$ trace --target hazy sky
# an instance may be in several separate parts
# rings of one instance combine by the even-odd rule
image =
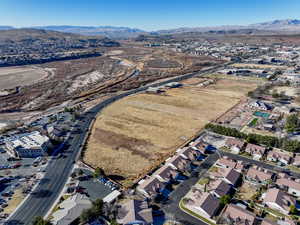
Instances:
[[[174,28],[186,26],[189,27],[223,25],[241,25],[267,21],[277,19],[300,18],[300,0],[130,0],[44,0],[0,0],[0,25],[8,25],[20,27],[27,26],[52,25],[101,25],[124,26],[139,28],[147,30],[152,30]]]

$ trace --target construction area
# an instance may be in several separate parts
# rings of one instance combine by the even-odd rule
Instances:
[[[125,187],[129,187],[175,152],[176,149],[191,139],[210,121],[215,119],[239,102],[242,97],[249,91],[257,87],[257,82],[248,82],[241,80],[234,80],[195,78],[182,82],[182,87],[167,89],[164,93],[156,94],[143,93],[127,97],[114,103],[106,108],[97,119],[92,130],[87,146],[84,157],[85,162],[95,168],[100,167],[104,169],[106,175],[115,177]]]

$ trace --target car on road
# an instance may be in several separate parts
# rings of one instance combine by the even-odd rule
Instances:
[[[21,159],[20,158],[10,157],[6,159],[8,160],[6,161],[20,161]]]

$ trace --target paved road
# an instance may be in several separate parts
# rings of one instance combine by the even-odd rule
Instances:
[[[56,159],[52,160],[47,167],[46,173],[44,177],[39,184],[35,190],[18,210],[12,216],[7,223],[10,224],[31,224],[31,222],[35,216],[44,216],[48,211],[59,195],[65,184],[69,176],[71,171],[78,152],[79,146],[83,141],[84,137],[84,133],[79,134],[69,142],[70,146],[66,153],[63,153],[68,157],[64,158],[63,157]],[[81,122],[82,129],[87,129],[89,124],[89,120],[84,121],[86,122]]]
[[[171,218],[175,220],[180,222],[185,225],[205,225],[207,224],[189,215],[182,211],[179,207],[179,203],[181,199],[185,196],[188,191],[190,191],[191,187],[197,183],[200,177],[204,175],[211,166],[216,162],[219,157],[217,153],[215,153],[208,156],[196,170],[199,173],[198,176],[194,177],[193,176],[181,183],[171,194],[169,198],[170,199],[166,204],[162,206],[163,211],[165,212],[166,218]]]
[[[300,179],[300,173],[293,172],[288,170],[287,169],[276,166],[271,165],[264,162],[259,161],[251,159],[238,155],[223,151],[219,151],[222,155],[227,156],[233,159],[237,160],[241,160],[251,165],[256,165],[260,167],[262,167],[266,169],[271,170],[278,172],[287,172],[292,176],[296,178]]]
[[[192,77],[198,75],[215,72],[216,70],[223,69],[225,65],[221,65],[213,68],[193,73],[175,77],[163,82],[145,86],[135,89],[129,91],[107,99],[94,107],[84,116],[84,120],[80,121],[79,125],[82,131],[80,134],[73,134],[74,138],[69,141],[70,146],[65,154],[67,157],[54,160],[48,165],[45,176],[35,190],[35,194],[30,196],[18,209],[5,224],[30,224],[36,216],[45,216],[58,197],[64,186],[72,170],[77,155],[81,149],[80,146],[84,143],[85,136],[92,121],[103,108],[116,101],[127,96],[144,91],[149,87],[157,87],[172,82],[178,82]],[[199,178],[195,178],[186,182],[187,184],[195,182]]]

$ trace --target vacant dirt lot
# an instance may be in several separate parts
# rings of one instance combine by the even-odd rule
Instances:
[[[25,67],[14,67],[0,68],[0,90],[5,89],[9,89],[13,88],[17,86],[22,86],[26,85],[31,84],[38,81],[47,75],[47,73],[44,69],[35,67],[27,67],[23,66]]]
[[[244,94],[256,87],[256,83],[252,83],[241,81],[236,81],[220,80],[218,83],[204,88],[193,86],[178,88],[169,90],[163,95],[140,94],[125,98],[113,104],[105,109],[97,119],[95,123],[89,140],[84,158],[85,162],[95,167],[102,167],[108,175],[118,175],[121,181],[125,186],[129,186],[139,178],[144,175],[159,164],[168,157],[180,146],[202,129],[207,122],[214,119],[219,116],[239,101]]]
[[[241,187],[238,193],[237,192],[237,197],[242,200],[247,200],[251,199],[251,198],[256,192],[256,187],[253,185],[247,182],[245,182]]]
[[[271,90],[271,92],[275,90],[276,91],[279,93],[283,92],[285,94],[292,97],[297,97],[299,92],[300,92],[300,89],[288,86],[278,86],[280,87],[276,87]]]

